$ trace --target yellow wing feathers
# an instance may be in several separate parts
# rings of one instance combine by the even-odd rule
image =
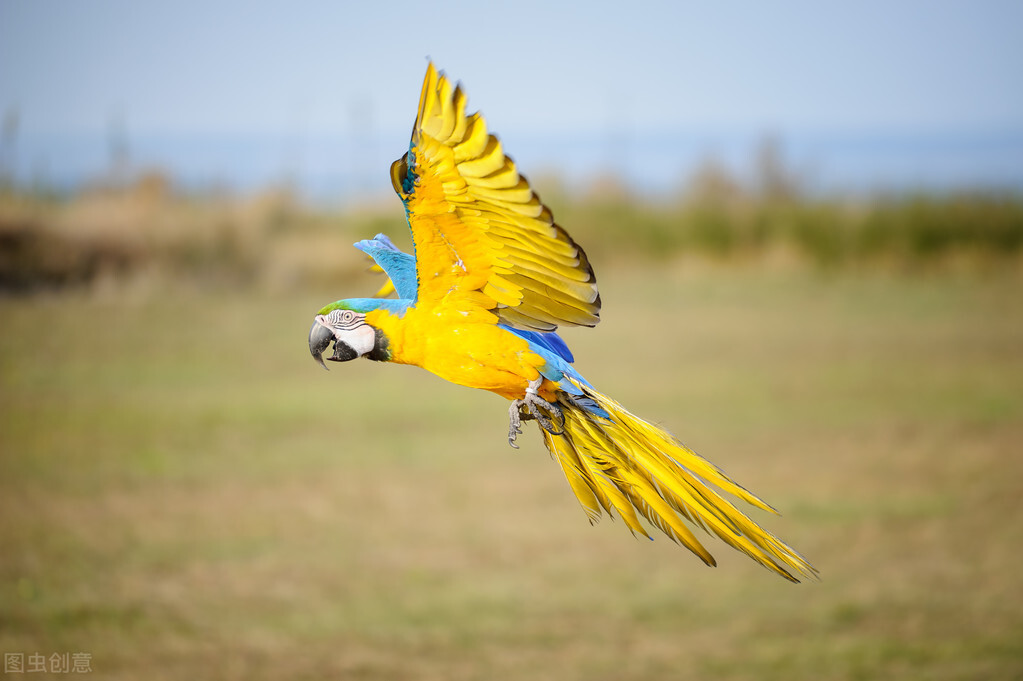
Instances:
[[[504,154],[500,140],[488,133],[485,121],[479,113],[466,115],[466,95],[430,64],[426,73],[409,153],[392,168],[392,181],[405,202],[416,251],[419,304],[438,304],[450,296],[471,295],[475,303],[494,312],[501,321],[523,328],[551,330],[560,325],[595,325],[599,320],[600,300],[594,275],[584,252],[555,221],[510,158]]]

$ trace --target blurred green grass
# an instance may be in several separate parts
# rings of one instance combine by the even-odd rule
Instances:
[[[1023,675],[1023,516],[1019,511],[1023,459],[1023,309],[1019,274],[1010,269],[932,274],[719,266],[685,260],[611,266],[595,261],[605,305],[597,329],[565,331],[586,377],[629,408],[666,426],[782,511],[783,518],[757,517],[821,568],[822,582],[791,586],[717,542],[708,542],[721,567],[712,570],[666,540],[637,542],[618,521],[591,528],[537,435],[528,432],[520,452],[506,447],[506,404],[492,395],[451,386],[419,370],[359,361],[323,373],[308,357],[304,339],[312,311],[332,298],[369,293],[377,282],[364,279],[347,286],[139,288],[113,285],[0,299],[0,652],[89,652],[98,678],[321,679],[947,679],[1014,678]]]
[[[751,189],[709,164],[677,193],[661,196],[639,196],[610,177],[594,183],[587,194],[571,193],[557,177],[539,177],[534,184],[555,215],[592,258],[609,262],[669,262],[680,257],[729,263],[807,266],[824,271],[864,269],[909,272],[984,271],[993,268],[1018,269],[1023,253],[1023,196],[1013,191],[974,191],[864,196],[813,196],[802,192],[784,168],[768,165]],[[13,191],[0,185],[0,291],[25,291],[83,285],[108,285],[125,280],[251,286],[282,290],[353,283],[365,268],[365,261],[350,244],[384,231],[411,248],[398,199],[388,196],[340,209],[308,206],[284,187],[248,196],[187,194],[177,189],[168,178],[154,171],[122,186],[99,186],[68,196]]]

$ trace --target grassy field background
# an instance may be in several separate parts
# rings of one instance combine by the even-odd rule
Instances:
[[[324,679],[1006,679],[1023,677],[1023,456],[1023,279],[1017,266],[915,273],[849,268],[834,271],[766,262],[750,267],[666,258],[652,263],[597,257],[605,319],[596,329],[566,331],[584,375],[632,410],[664,425],[782,511],[782,518],[756,516],[820,568],[822,581],[791,586],[718,542],[707,542],[721,566],[711,570],[668,540],[638,541],[616,520],[591,527],[532,429],[515,452],[505,444],[506,404],[495,396],[452,386],[419,370],[360,361],[324,373],[309,359],[305,338],[313,310],[336,297],[369,294],[376,281],[288,286],[100,285],[0,299],[0,652],[88,652],[96,679]]]

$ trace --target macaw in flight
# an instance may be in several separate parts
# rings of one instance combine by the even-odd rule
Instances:
[[[333,342],[331,361],[342,362],[360,358],[419,366],[455,384],[488,390],[510,400],[508,442],[514,447],[524,421],[536,420],[551,456],[557,460],[591,523],[616,510],[632,533],[653,539],[639,516],[712,566],[717,564],[685,521],[714,535],[790,581],[816,576],[816,569],[790,547],[760,527],[721,493],[727,493],[768,512],[777,512],[666,431],[635,416],[595,388],[573,367],[574,357],[555,329],[562,325],[595,326],[601,305],[594,273],[584,251],[554,219],[486,126],[481,113],[466,114],[467,95],[431,64],[427,68],[408,152],[391,165],[391,181],[404,205],[414,244],[414,256],[398,250],[384,234],[355,244],[389,276],[397,297],[349,298],[326,305],[315,315],[309,335],[309,352],[326,369],[322,356]]]

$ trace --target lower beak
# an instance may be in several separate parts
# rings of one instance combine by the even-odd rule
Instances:
[[[309,335],[309,347],[311,355],[326,371],[327,367],[322,358],[322,354],[335,339],[333,331],[318,321],[314,319]]]

